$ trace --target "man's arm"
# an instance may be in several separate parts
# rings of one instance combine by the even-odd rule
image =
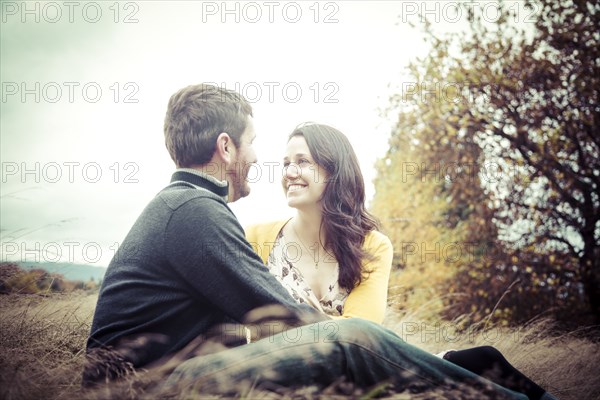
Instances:
[[[245,238],[242,227],[231,211],[222,203],[215,199],[207,197],[198,197],[187,202],[175,210],[166,228],[164,242],[167,256],[175,271],[189,284],[194,296],[207,300],[229,317],[242,323],[246,314],[257,308],[273,304],[281,305],[299,316],[305,315],[312,320],[325,318],[309,306],[297,304],[287,292],[268,271]]]

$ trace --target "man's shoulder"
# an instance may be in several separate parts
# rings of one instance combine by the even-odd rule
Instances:
[[[203,188],[179,187],[168,187],[159,192],[155,199],[157,201],[161,201],[173,210],[177,209],[186,204],[192,202],[196,204],[209,207],[212,206],[226,206],[226,202],[219,196]]]

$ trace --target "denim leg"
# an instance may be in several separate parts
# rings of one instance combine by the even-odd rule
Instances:
[[[261,385],[267,382],[285,387],[314,386],[325,387],[343,376],[358,386],[367,388],[382,382],[388,382],[400,391],[410,388],[414,390],[427,390],[443,385],[467,385],[463,388],[471,388],[479,385],[496,398],[513,398],[526,399],[526,397],[494,384],[464,369],[408,344],[394,333],[377,324],[361,319],[354,318],[341,320],[326,321],[289,330],[253,343],[217,353],[190,359],[178,366],[168,379],[167,385],[198,385],[200,392],[231,392],[233,384]]]

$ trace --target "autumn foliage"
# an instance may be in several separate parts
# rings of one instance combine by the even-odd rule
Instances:
[[[87,282],[79,281],[74,281],[66,279],[61,274],[51,273],[41,269],[24,270],[17,264],[8,262],[0,263],[0,293],[5,294],[11,293],[24,294],[40,294],[54,292],[71,292],[77,290],[97,290],[99,286],[97,283],[91,280]]]
[[[406,310],[423,304],[429,297],[442,299],[430,309],[449,318],[462,318],[466,323],[496,321],[519,323],[543,315],[574,324],[598,322],[600,315],[600,110],[599,101],[600,79],[600,5],[594,1],[526,2],[537,12],[535,24],[519,24],[515,15],[506,7],[497,23],[489,25],[472,13],[468,32],[438,35],[427,22],[423,27],[432,51],[409,66],[410,82],[405,82],[392,99],[387,115],[397,119],[386,156],[379,161],[373,212],[380,217],[396,248],[396,272],[389,292],[403,300]]]

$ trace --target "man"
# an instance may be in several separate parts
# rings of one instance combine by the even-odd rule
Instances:
[[[249,194],[250,190],[246,178],[249,164],[257,162],[252,143],[255,137],[251,106],[237,93],[207,85],[185,87],[171,98],[164,124],[166,146],[177,167],[170,184],[151,201],[136,221],[108,267],[100,293],[87,346],[88,350],[114,348],[127,341],[152,338],[152,342],[140,348],[127,360],[135,368],[142,367],[176,352],[197,337],[213,327],[242,320],[252,310],[271,304],[280,304],[298,315],[305,313],[323,319],[309,307],[300,307],[268,272],[245,238],[243,230],[227,204]],[[85,382],[104,378],[104,370],[86,372]],[[109,378],[120,371],[108,371]]]
[[[109,266],[101,289],[87,346],[89,355],[114,350],[121,365],[115,366],[112,359],[99,357],[84,373],[84,382],[91,383],[113,378],[124,373],[123,363],[135,369],[145,367],[176,353],[194,340],[220,327],[223,337],[231,324],[247,322],[251,311],[270,305],[284,306],[288,312],[287,319],[297,323],[315,322],[275,334],[274,324],[264,324],[249,330],[248,340],[268,336],[254,343],[236,342],[237,347],[193,358],[180,364],[171,375],[166,386],[199,384],[201,391],[236,391],[231,382],[256,384],[273,383],[286,386],[317,385],[326,386],[343,376],[360,386],[367,387],[388,380],[400,389],[413,385],[430,388],[448,381],[488,384],[471,373],[405,343],[393,333],[373,323],[357,319],[332,321],[307,306],[297,304],[267,270],[244,237],[244,231],[226,203],[248,195],[250,191],[246,178],[249,164],[257,162],[252,143],[255,136],[251,106],[237,93],[208,85],[196,85],[182,89],[170,98],[164,128],[167,148],[177,167],[170,184],[151,201],[134,224]],[[512,392],[491,384],[492,393],[516,396]]]

